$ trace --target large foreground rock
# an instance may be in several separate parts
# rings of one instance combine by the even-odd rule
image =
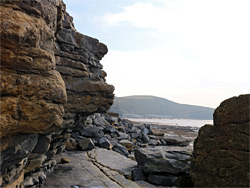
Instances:
[[[170,186],[184,187],[188,187],[192,186],[192,181],[188,174],[190,170],[191,166],[191,162],[190,160],[192,152],[192,147],[156,147],[154,148],[141,148],[135,150],[135,157],[138,164],[138,168],[132,171],[136,173],[133,178],[135,179],[140,178],[142,180],[146,178],[148,182],[159,185]],[[138,177],[137,178],[138,173],[143,173]],[[139,172],[141,168],[142,172]]]
[[[148,174],[153,173],[164,173],[175,174],[184,173],[188,171],[190,169],[191,165],[190,159],[192,151],[192,147],[169,147],[165,146],[167,147],[146,148],[135,149],[135,157],[137,161],[139,166],[143,166],[143,171]]]
[[[214,111],[214,125],[205,125],[199,130],[199,134],[194,143],[194,149],[191,172],[192,178],[196,187],[249,187],[249,131],[250,125],[249,121],[250,113],[250,105],[249,107],[250,94],[246,95],[242,95],[238,97],[234,97],[222,102],[220,106]]]

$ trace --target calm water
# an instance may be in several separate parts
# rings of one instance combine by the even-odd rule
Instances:
[[[140,118],[128,118],[129,120],[137,122],[150,123],[157,123],[161,125],[170,125],[185,126],[196,127],[200,127],[206,124],[213,124],[213,120],[203,120],[185,119],[167,119],[163,118],[159,119],[155,118],[157,119]]]

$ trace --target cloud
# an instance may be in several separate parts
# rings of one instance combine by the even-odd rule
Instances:
[[[248,90],[250,83],[249,79],[250,57],[250,24],[248,24],[250,16],[249,8],[250,4],[250,0],[177,0],[157,0],[162,5],[156,4],[152,1],[134,3],[133,5],[124,7],[121,12],[107,14],[101,18],[109,27],[132,26],[141,29],[145,39],[154,42],[154,38],[162,38],[162,42],[157,47],[147,48],[143,50],[133,50],[121,51],[111,50],[104,60],[105,69],[108,73],[108,81],[116,86],[116,94],[120,95],[145,94],[149,94],[162,96],[179,102],[204,105],[214,107],[218,106],[221,101],[228,97],[249,92]],[[164,40],[170,36],[171,40]]]
[[[166,32],[173,33],[179,36],[194,38],[194,37],[201,38],[207,37],[210,39],[217,36],[233,34],[240,31],[245,34],[250,30],[250,25],[248,23],[250,14],[248,10],[250,6],[250,1],[246,0],[237,1],[235,0],[190,0],[188,1],[184,0],[172,1],[166,0],[160,2],[166,2],[161,6],[157,6],[152,3],[136,3],[130,6],[123,7],[123,11],[116,13],[110,13],[103,16],[102,20],[109,25],[129,24],[135,27],[144,28],[151,28],[158,32]]]
[[[170,16],[171,12],[170,14],[171,9],[165,8],[159,8],[154,6],[150,3],[135,3],[134,5],[125,7],[123,11],[118,13],[113,13],[108,14],[103,17],[103,21],[111,25],[116,25],[125,22],[129,23],[133,26],[145,28],[151,28],[156,29],[159,31],[164,31],[165,29],[165,24],[163,24],[165,20],[165,16],[169,14]]]
[[[181,103],[194,104],[214,107],[218,106],[221,101],[227,98],[244,93],[248,93],[250,82],[248,73],[249,69],[233,64],[222,67],[218,61],[209,59],[204,63],[198,59],[194,61],[186,61],[185,58],[174,49],[149,49],[151,50],[131,51],[110,51],[104,58],[102,62],[104,66],[104,70],[108,72],[107,82],[115,85],[115,92],[117,96],[125,96],[138,94],[145,95],[154,95],[167,98]]]

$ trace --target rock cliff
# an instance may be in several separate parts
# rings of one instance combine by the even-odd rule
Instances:
[[[82,126],[87,116],[95,112],[106,112],[113,102],[114,94],[113,96],[114,87],[105,82],[106,73],[102,69],[100,62],[102,58],[108,51],[107,46],[101,43],[96,39],[89,37],[77,32],[74,26],[72,17],[67,13],[65,4],[60,0],[1,0],[0,4],[1,40],[0,46],[1,56],[1,67],[0,112],[1,164],[0,187],[14,187],[18,186],[22,187],[26,178],[36,173],[41,173],[35,177],[43,178],[42,171],[36,170],[40,168],[48,171],[54,164],[53,156],[63,151],[62,143],[68,138],[66,133],[78,126]]]
[[[250,112],[250,94],[245,95],[241,95],[238,97],[234,97],[224,101],[220,105],[214,112],[214,125],[205,125],[199,130],[199,134],[194,143],[194,148],[191,172],[195,187],[249,187],[249,144]]]

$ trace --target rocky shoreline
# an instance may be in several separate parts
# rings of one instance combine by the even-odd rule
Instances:
[[[107,75],[100,62],[108,51],[107,46],[96,39],[77,32],[74,26],[73,19],[66,11],[66,6],[62,0],[1,0],[0,5],[1,18],[0,37],[1,64],[0,91],[0,187],[9,188],[22,188],[26,187],[35,188],[43,186],[52,187],[61,187],[65,186],[74,188],[83,187],[121,187],[126,188],[130,187],[183,186],[191,186],[193,180],[195,187],[201,186],[212,187],[249,186],[249,140],[250,94],[231,98],[221,103],[214,113],[214,125],[206,125],[199,130],[185,127],[161,126],[150,124],[136,123],[105,114],[113,103],[114,97],[114,86],[108,84],[105,79]]]
[[[155,124],[143,124],[129,121],[129,120],[112,117],[106,114],[95,114],[88,117],[83,127],[73,131],[66,131],[68,137],[65,141],[65,152],[55,157],[60,164],[55,166],[55,172],[46,179],[44,187],[57,187],[62,180],[61,186],[71,184],[65,182],[73,176],[74,182],[79,182],[74,185],[81,187],[88,187],[85,183],[91,181],[91,186],[98,186],[102,180],[108,184],[105,179],[109,177],[109,182],[121,187],[140,187],[141,184],[153,187],[156,186],[166,186],[189,187],[193,186],[191,178],[188,174],[191,166],[190,158],[192,155],[192,146],[191,144],[195,137],[184,137],[173,133],[175,130],[178,134],[180,130],[186,132],[187,135],[196,133],[192,127],[164,126],[159,126]],[[74,165],[83,163],[81,161],[88,161],[88,172],[94,168],[99,177],[105,177],[97,180],[93,177],[88,179],[84,178],[80,175],[75,174],[79,167],[75,167]],[[67,157],[69,163],[62,164],[61,160]],[[32,180],[28,179],[30,184],[25,184],[31,186]],[[79,153],[82,157],[77,159]],[[70,164],[73,159],[73,167]],[[53,181],[57,179],[60,181]]]

